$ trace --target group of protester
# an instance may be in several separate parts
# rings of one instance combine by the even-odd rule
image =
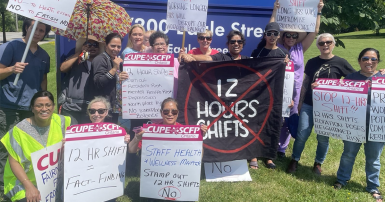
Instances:
[[[0,181],[4,186],[4,194],[13,201],[39,201],[41,197],[37,188],[31,161],[31,153],[52,145],[63,140],[66,129],[69,125],[106,122],[116,123],[126,128],[129,132],[124,139],[128,144],[128,153],[135,153],[139,150],[143,130],[132,131],[133,126],[139,126],[149,121],[172,125],[180,125],[176,121],[179,113],[178,104],[172,97],[162,101],[160,113],[163,120],[128,120],[122,118],[122,81],[129,78],[128,72],[123,71],[122,62],[126,54],[151,52],[163,54],[167,53],[169,41],[167,35],[159,31],[147,31],[139,24],[133,25],[128,35],[129,40],[121,56],[122,36],[116,33],[111,33],[105,37],[105,43],[99,42],[92,34],[85,39],[77,40],[74,54],[66,59],[60,66],[60,71],[66,74],[63,81],[63,89],[58,99],[60,115],[53,113],[55,106],[54,97],[47,89],[47,75],[50,65],[48,53],[37,45],[50,30],[50,26],[39,22],[35,34],[31,37],[31,31],[34,21],[27,18],[23,24],[23,38],[6,43],[0,47],[0,78],[1,82],[0,97],[0,134],[2,145],[0,145]],[[284,157],[291,137],[295,137],[291,161],[287,169],[288,174],[295,172],[306,142],[311,133],[313,121],[312,89],[317,86],[315,80],[319,78],[328,78],[339,79],[343,77],[354,80],[370,80],[374,77],[384,77],[376,68],[380,60],[380,54],[376,49],[370,48],[362,50],[358,57],[358,62],[361,68],[358,72],[344,59],[333,54],[335,43],[334,37],[329,33],[320,34],[316,40],[320,55],[309,60],[304,69],[304,53],[312,44],[319,31],[321,12],[324,5],[320,0],[315,32],[308,33],[294,32],[281,32],[279,26],[275,21],[275,16],[280,3],[276,2],[270,22],[266,26],[263,38],[251,55],[252,58],[271,57],[281,57],[286,63],[290,60],[294,63],[295,77],[293,99],[289,118],[284,118],[278,145],[273,145],[279,157]],[[180,62],[203,61],[225,61],[246,59],[251,58],[240,53],[246,44],[245,36],[237,30],[230,31],[227,38],[228,53],[222,53],[210,47],[214,34],[208,30],[196,35],[200,47],[190,50],[187,54],[183,48],[174,63],[174,88],[173,95],[175,99],[178,87],[178,71]],[[367,183],[367,190],[376,200],[383,201],[379,190],[380,157],[384,144],[379,142],[366,142],[365,147]],[[361,144],[344,141],[344,148],[334,187],[338,190],[350,180],[354,161]],[[325,160],[329,145],[329,137],[317,135],[318,144],[313,170],[317,175],[322,173],[321,165]],[[33,40],[25,63],[21,63],[22,51],[29,39]],[[257,157],[250,160],[250,169],[259,169]],[[272,159],[265,158],[264,162],[267,167],[272,169],[276,167]],[[14,86],[13,82],[17,73],[21,75],[18,83]],[[204,134],[207,130],[207,126],[201,125]]]

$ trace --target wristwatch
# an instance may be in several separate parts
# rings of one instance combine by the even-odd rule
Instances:
[[[320,12],[318,13],[316,14],[318,15],[322,15],[322,13]]]

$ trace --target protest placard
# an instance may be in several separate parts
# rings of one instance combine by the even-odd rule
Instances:
[[[121,127],[115,124],[109,123],[93,123],[91,124],[85,124],[70,126],[66,132],[66,139],[64,157],[64,200],[69,202],[78,201],[106,201],[123,195],[125,178],[126,158],[127,145],[124,141],[125,130]]]
[[[16,13],[25,17],[40,21],[46,24],[65,30],[68,24],[74,8],[76,0],[8,0],[7,10]]]
[[[46,201],[55,202],[56,196],[60,190],[58,190],[59,182],[59,177],[63,167],[61,156],[62,158],[61,152],[62,142],[60,142],[43,149],[42,149],[31,154],[31,158],[35,175],[37,187],[40,193],[41,197],[41,201]]]
[[[122,113],[124,119],[161,119],[160,108],[163,100],[169,97],[173,97],[174,89],[174,54],[160,54],[144,53],[142,54],[127,54],[124,59],[124,64],[123,71],[126,71],[129,75],[129,79],[122,82]]]
[[[288,107],[291,103],[293,95],[294,85],[294,65],[293,61],[289,61],[286,65],[285,78],[284,83],[283,96],[282,113],[282,117],[289,117],[290,115],[290,108]]]
[[[275,19],[278,24],[282,30],[286,31],[305,32],[315,32],[317,14],[318,12],[318,6],[319,0],[280,0],[279,2],[280,6],[277,11]]]
[[[313,111],[314,129],[317,134],[358,143],[366,142],[366,118],[368,89],[368,84],[364,81],[329,79],[319,79],[317,82],[319,86],[313,89]]]
[[[167,24],[166,29],[169,30],[185,31],[192,32],[205,32],[206,28],[207,13],[208,7],[208,0],[196,0],[192,1],[180,0],[168,0],[167,9]]]
[[[49,25],[62,29],[66,29],[74,8],[76,0],[21,0],[9,0],[8,4],[6,9],[10,11],[24,16],[25,17],[33,19],[37,22],[42,22]],[[32,40],[32,38],[29,38],[20,63],[24,63],[28,53]],[[35,31],[38,23],[34,23],[30,36],[34,36]],[[18,73],[15,78],[13,85],[17,85],[20,75],[20,73]]]
[[[274,159],[278,153],[271,149],[271,145],[278,145],[279,136],[282,125],[282,105],[285,70],[286,63],[280,58],[256,58],[251,59],[217,62],[194,62],[183,64],[179,67],[178,90],[177,98],[179,113],[178,122],[188,125],[194,124],[198,125],[203,124],[208,126],[207,133],[203,136],[205,151],[203,162],[222,162],[254,158],[258,156]]]
[[[247,161],[245,160],[236,160],[234,161],[222,162],[218,162],[204,163],[205,174],[207,183],[208,182],[219,182],[224,181],[228,182],[243,181],[252,181],[247,165]]]
[[[377,78],[372,81],[370,109],[369,126],[368,141],[383,142],[385,142],[385,87],[385,78]]]
[[[158,125],[152,124],[150,125],[145,125],[144,130],[146,131],[143,135],[141,165],[140,190],[140,196],[151,198],[182,201],[197,201],[199,198],[200,176],[202,152],[202,138],[201,131],[199,126],[185,125]]]

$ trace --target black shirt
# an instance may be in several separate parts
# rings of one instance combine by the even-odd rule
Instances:
[[[251,57],[255,58],[266,57],[281,57],[285,58],[287,54],[290,59],[290,54],[286,49],[282,49],[278,47],[277,49],[267,49],[264,47],[260,49],[254,49],[251,55]]]
[[[215,61],[229,61],[234,60],[234,59],[230,53],[228,53],[224,54],[220,52],[214,55],[211,55],[212,60]],[[247,59],[250,57],[246,56],[241,55],[241,59]]]
[[[116,97],[116,85],[117,75],[112,75],[108,72],[113,68],[113,61],[110,57],[105,51],[104,53],[100,54],[94,58],[92,62],[92,66],[94,69],[94,74],[93,76],[95,92],[94,96],[104,96],[108,99],[111,104],[111,106],[120,105]],[[120,70],[122,70],[122,62],[120,65]]]
[[[311,84],[318,78],[323,78],[340,79],[341,77],[345,77],[349,74],[356,72],[352,67],[345,59],[335,56],[330,59],[322,59],[318,56],[313,58],[308,61],[305,67],[305,71],[304,72],[306,77],[303,83],[303,88],[305,88],[304,103],[313,106],[312,97],[312,93]]]

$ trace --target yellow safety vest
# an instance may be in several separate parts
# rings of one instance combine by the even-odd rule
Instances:
[[[24,131],[17,127],[17,124],[0,140],[4,145],[11,156],[20,163],[28,177],[28,178],[36,187],[36,181],[31,160],[31,153],[44,149],[44,146],[37,141]],[[13,201],[19,200],[25,198],[25,189],[20,181],[16,177],[13,173],[10,167],[9,161],[8,159],[5,166],[4,175],[4,194]],[[63,139],[65,132],[66,128],[70,125],[71,120],[70,117],[66,117],[58,114],[53,114],[52,116],[47,142],[47,146],[55,144],[59,142]]]

